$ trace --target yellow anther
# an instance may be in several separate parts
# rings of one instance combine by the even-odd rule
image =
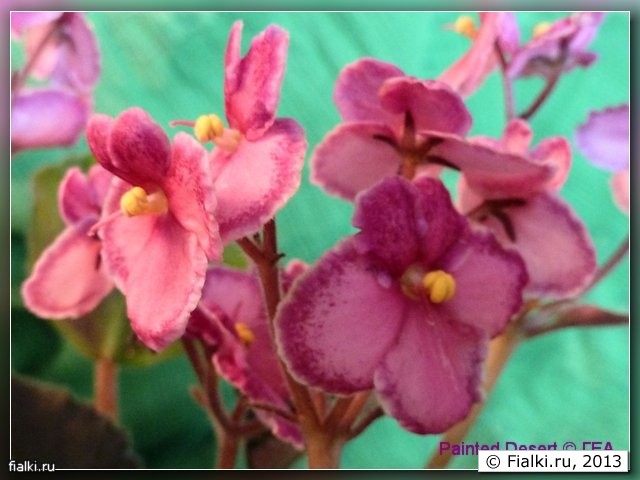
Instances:
[[[550,22],[541,22],[534,26],[533,31],[533,37],[536,38],[540,36],[545,34],[548,30],[549,31],[552,25]]]
[[[455,21],[452,28],[455,32],[468,37],[469,38],[474,39],[477,34],[477,30],[473,18],[467,15],[462,15]]]
[[[194,127],[194,132],[197,139],[201,142],[213,141],[216,138],[221,136],[224,131],[224,126],[222,121],[216,114],[210,114],[206,115],[202,115],[196,119]]]
[[[234,326],[237,334],[241,341],[247,346],[251,344],[255,341],[255,336],[254,334],[248,325],[242,322],[237,322]]]
[[[168,210],[168,202],[164,193],[160,190],[148,195],[144,189],[136,186],[132,188],[123,194],[120,201],[120,207],[122,212],[129,217],[145,214],[165,214]]]
[[[456,287],[456,283],[454,277],[442,270],[434,270],[425,275],[422,280],[422,285],[426,291],[432,303],[438,304],[448,301],[455,295]]]

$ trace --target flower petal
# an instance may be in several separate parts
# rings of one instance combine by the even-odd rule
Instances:
[[[630,139],[629,130],[629,104],[619,106],[591,112],[586,122],[578,127],[576,134],[576,140],[578,147],[588,160],[598,167],[611,171],[617,171],[629,168]]]
[[[231,29],[225,60],[225,78],[224,85],[226,114],[231,127],[242,131],[250,141],[257,139],[271,126],[274,120],[285,70],[289,37],[287,32],[275,25],[271,25],[253,39],[247,55],[240,59],[240,47],[242,31],[242,22],[236,22]]]
[[[52,22],[56,20],[63,15],[63,12],[11,12],[10,21],[12,34],[17,36],[22,35],[25,31],[34,26]]]
[[[303,382],[334,393],[351,393],[372,388],[374,370],[399,331],[406,302],[403,295],[384,273],[371,271],[363,261],[350,241],[345,241],[322,257],[317,264],[299,278],[286,298],[280,305],[276,319],[276,340],[281,357],[288,366],[290,372]]]
[[[350,201],[354,199],[358,192],[368,189],[379,181],[386,177],[396,175],[401,163],[401,158],[391,142],[395,141],[393,132],[383,124],[353,123],[340,125],[330,132],[317,147],[311,156],[311,181],[320,186],[329,193]]]
[[[341,116],[345,122],[373,122],[387,125],[396,131],[404,121],[402,115],[392,114],[382,107],[379,97],[379,92],[385,80],[390,78],[404,76],[402,70],[391,64],[371,58],[362,58],[348,65],[341,71],[337,79],[333,97]]]
[[[620,209],[627,214],[629,213],[630,197],[630,177],[629,170],[623,170],[614,174],[611,179],[611,184],[613,192],[614,200]]]
[[[227,243],[255,232],[276,214],[296,191],[301,181],[301,172],[307,145],[303,130],[295,121],[288,119],[277,119],[270,129],[256,142],[242,141],[235,152],[229,155],[218,149],[212,153],[213,171],[215,191],[218,201],[216,216],[220,226],[220,232],[223,242]]]
[[[471,127],[472,119],[461,97],[445,83],[429,80],[420,80],[410,77],[400,77],[387,80],[383,85],[380,91],[380,101],[383,107],[394,114],[401,114],[403,119],[407,113],[411,115],[415,130],[419,132],[425,130],[429,130],[460,135],[466,135]]]
[[[184,333],[190,312],[195,308],[200,298],[207,265],[207,258],[195,234],[184,230],[171,214],[161,215],[141,215],[133,217],[118,216],[103,227],[103,256],[108,269],[113,275],[117,286],[125,294],[128,314],[133,329],[142,342],[158,352]]]
[[[42,317],[54,319],[77,318],[93,310],[113,288],[113,283],[100,266],[100,241],[86,234],[98,217],[90,217],[73,226],[67,227],[41,255],[35,264],[32,273],[22,286],[22,294],[27,308]]]
[[[522,305],[522,292],[528,281],[525,264],[517,253],[506,250],[488,233],[470,233],[454,245],[441,260],[440,266],[456,280],[456,292],[453,298],[439,307],[457,321],[482,330],[485,335],[492,337],[502,331],[513,315],[519,311]]]
[[[13,152],[31,148],[46,148],[71,146],[78,140],[89,117],[90,109],[86,102],[74,94],[60,90],[47,89],[21,93],[13,97],[11,108],[11,147]]]
[[[211,176],[206,164],[208,160],[206,150],[191,136],[181,132],[177,134],[172,145],[171,164],[164,182],[165,193],[169,201],[169,208],[173,215],[185,230],[195,233],[199,242],[210,260],[218,260],[222,253],[222,246],[219,234],[217,222],[214,218],[216,203]]]
[[[564,137],[554,137],[542,140],[529,155],[530,159],[544,165],[548,165],[553,168],[554,173],[546,185],[547,189],[559,190],[564,184],[568,177],[571,166],[571,151],[569,143]]]
[[[89,179],[79,167],[71,167],[65,174],[60,184],[58,191],[58,197],[59,211],[66,225],[71,225],[80,221],[90,216],[96,218],[100,217],[100,205],[96,204],[94,196]]]
[[[486,338],[471,327],[450,322],[446,317],[423,305],[414,302],[406,313],[406,321],[395,343],[388,351],[375,373],[375,387],[383,408],[405,428],[418,434],[439,433],[445,431],[467,415],[473,403],[479,400],[479,386],[482,362],[486,351]]]

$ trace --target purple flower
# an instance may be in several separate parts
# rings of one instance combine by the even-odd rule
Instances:
[[[614,172],[612,179],[612,187],[615,201],[621,210],[627,213],[629,212],[629,159],[630,153],[629,140],[629,104],[619,106],[591,112],[586,122],[579,126],[576,135],[577,144],[582,153],[597,167]]]
[[[543,24],[537,31],[533,38],[514,52],[510,59],[507,71],[508,77],[515,78],[536,75],[542,76],[547,78],[552,77],[563,71],[567,71],[579,66],[586,67],[592,64],[597,58],[596,54],[586,50],[594,38],[604,17],[605,12],[579,12],[548,25]]]
[[[103,219],[99,227],[103,241],[103,258],[118,288],[124,293],[133,330],[146,345],[155,350],[160,350],[183,334],[190,314],[200,299],[208,261],[219,260],[222,248],[214,215],[215,199],[204,148],[190,136],[184,133],[177,134],[172,144],[159,126],[140,108],[131,108],[115,119],[99,114],[92,116],[87,129],[87,139],[93,153],[102,166],[117,176],[107,197]]]
[[[562,136],[543,140],[535,149],[528,151],[533,133],[526,122],[516,119],[508,124],[501,140],[478,138],[473,141],[493,150],[495,156],[490,160],[495,171],[506,165],[503,153],[508,152],[531,164],[546,167],[553,173],[544,183],[526,183],[517,189],[504,188],[498,176],[477,176],[463,171],[460,182],[459,200],[461,209],[476,224],[490,229],[504,246],[516,249],[525,261],[530,279],[526,292],[533,295],[570,296],[579,292],[590,280],[596,268],[595,253],[588,231],[571,207],[556,193],[566,180],[571,165],[571,154],[568,142]]]
[[[92,311],[113,288],[113,284],[100,258],[101,242],[97,237],[88,235],[90,228],[98,221],[106,193],[113,176],[100,166],[93,166],[87,175],[83,174],[79,168],[73,168],[68,171],[60,184],[58,198],[60,212],[66,227],[49,247],[44,250],[34,266],[31,274],[22,286],[22,294],[27,308],[41,317],[55,319],[76,318]]]
[[[413,182],[397,177],[384,180],[357,198],[353,224],[361,230],[325,254],[317,264],[295,282],[288,296],[279,308],[276,320],[276,336],[279,352],[294,376],[305,383],[340,395],[374,388],[384,409],[406,428],[416,433],[435,433],[444,431],[466,416],[473,403],[478,400],[482,364],[489,339],[500,332],[522,305],[522,290],[528,278],[520,256],[502,248],[491,235],[472,232],[465,219],[456,212],[442,183],[430,178],[421,178]]]
[[[197,309],[192,313],[187,332],[204,342],[211,354],[213,363],[218,372],[252,401],[271,405],[285,411],[292,411],[287,385],[281,370],[270,333],[267,313],[260,284],[255,274],[219,267],[213,267],[208,270],[202,297]],[[303,442],[301,431],[297,425],[275,413],[256,408],[255,412],[277,437],[292,444],[298,448],[302,448]],[[298,267],[289,273],[294,276],[299,274]]]

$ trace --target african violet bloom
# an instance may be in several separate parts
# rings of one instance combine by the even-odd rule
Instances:
[[[216,215],[220,227],[220,234],[225,244],[254,232],[275,215],[295,192],[299,185],[307,145],[303,130],[295,120],[275,117],[286,64],[286,56],[289,39],[287,32],[272,24],[254,38],[246,55],[241,57],[242,22],[238,21],[232,27],[225,56],[225,73],[224,80],[225,112],[230,128],[225,128],[220,118],[213,114],[200,116],[194,124],[196,137],[202,141],[210,140],[218,146],[210,153],[218,205]],[[192,122],[177,121],[173,124],[191,124]]]
[[[103,259],[118,288],[125,294],[128,314],[134,331],[145,344],[155,350],[160,350],[183,334],[190,314],[200,299],[208,262],[219,259],[222,249],[216,221],[213,216],[215,204],[211,179],[207,169],[206,150],[188,134],[178,132],[172,145],[162,129],[140,108],[131,108],[115,119],[101,114],[94,115],[88,124],[87,137],[90,148],[102,166],[117,176],[108,194],[102,221],[96,228],[100,230],[103,241]]]
[[[16,12],[11,14],[11,28],[13,36],[24,40],[28,76],[47,83],[46,87],[34,88],[24,87],[25,77],[23,71],[14,77],[12,87],[12,122],[11,127],[12,151],[34,148],[69,146],[76,142],[85,126],[92,108],[91,92],[99,77],[100,69],[100,55],[95,37],[83,14],[67,12]]]
[[[362,59],[348,66],[340,73],[335,87],[334,98],[344,122],[327,135],[314,152],[311,161],[312,181],[321,186],[329,193],[352,201],[358,192],[368,189],[385,177],[401,174],[407,177],[436,174],[442,165],[465,171],[476,172],[480,175],[491,175],[507,185],[514,180],[521,183],[523,177],[534,183],[544,182],[549,173],[545,169],[523,161],[519,157],[504,153],[510,167],[494,171],[491,164],[492,152],[479,145],[469,144],[463,137],[470,129],[471,117],[460,96],[444,83],[405,76],[401,70],[393,65],[372,59]]]
[[[509,12],[480,12],[480,27],[476,28],[471,17],[461,15],[451,28],[458,33],[469,37],[473,42],[469,50],[456,62],[441,74],[438,80],[446,83],[464,97],[470,95],[479,88],[486,78],[498,64],[498,56],[496,50],[496,43],[504,54],[511,54],[519,45],[519,33],[514,14]]]
[[[247,396],[250,401],[263,403],[291,412],[288,389],[277,358],[269,329],[268,317],[260,284],[255,274],[221,267],[213,267],[208,270],[202,298],[197,308],[192,314],[187,330],[188,334],[202,340],[209,350],[215,368],[223,377]],[[260,419],[269,426],[275,435],[283,440],[291,443],[301,449],[303,442],[300,428],[291,421],[271,412],[256,407],[255,412]],[[289,269],[288,277],[297,276],[301,271],[297,264]]]
[[[44,250],[34,266],[31,274],[21,288],[26,307],[41,317],[55,319],[76,318],[92,311],[113,288],[113,284],[100,258],[101,242],[97,237],[88,235],[89,230],[99,219],[104,199],[113,176],[99,165],[92,167],[86,176],[79,168],[71,168],[64,177],[59,187],[58,196],[59,210],[66,227],[49,247]]]
[[[543,140],[535,149],[528,151],[533,134],[527,122],[516,119],[508,124],[501,140],[479,138],[472,140],[494,150],[493,161],[496,171],[502,166],[509,168],[501,154],[509,152],[532,164],[550,167],[554,174],[544,183],[535,184],[524,181],[507,190],[498,179],[487,176],[480,178],[464,172],[461,177],[459,198],[461,210],[477,224],[489,228],[506,247],[515,248],[525,261],[530,279],[527,289],[528,294],[562,297],[576,294],[590,281],[596,266],[594,249],[587,229],[569,205],[556,193],[564,184],[570,168],[571,154],[568,142],[562,136]]]
[[[472,404],[478,399],[482,364],[489,338],[499,333],[522,305],[522,290],[527,280],[526,270],[519,256],[503,249],[491,235],[473,232],[465,219],[454,210],[447,191],[440,181],[425,176],[412,182],[399,177],[384,180],[358,197],[353,223],[360,231],[325,254],[317,264],[295,282],[289,295],[280,306],[276,319],[276,337],[280,353],[292,373],[302,382],[338,394],[348,394],[374,388],[384,409],[406,428],[417,433],[441,433],[466,416]]]
[[[629,212],[629,104],[619,106],[591,112],[586,122],[579,127],[576,136],[577,145],[584,155],[597,167],[614,172],[612,179],[612,187],[615,200],[620,209],[627,213]]]
[[[550,24],[541,24],[534,33],[534,37],[527,43],[521,46],[510,58],[507,71],[508,76],[512,78],[535,75],[542,76],[548,78],[556,76],[563,71],[567,71],[579,66],[588,67],[596,60],[597,54],[586,50],[594,38],[604,17],[604,12],[579,12]]]

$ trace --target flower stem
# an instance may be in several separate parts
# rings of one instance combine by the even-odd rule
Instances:
[[[94,403],[97,411],[115,421],[118,419],[118,409],[117,366],[110,358],[101,358],[95,362],[94,379]]]
[[[503,51],[498,41],[495,41],[494,47],[500,66],[503,88],[505,108],[505,113],[507,122],[511,120],[515,115],[513,92],[513,86],[511,80],[507,74],[507,70],[508,64]]]
[[[220,442],[218,450],[217,468],[222,469],[233,469],[235,466],[238,452],[239,442],[236,436],[223,433],[218,437]]]
[[[562,68],[560,64],[553,73],[550,78],[547,79],[546,85],[529,107],[525,111],[518,116],[524,120],[529,120],[538,110],[542,106],[554,89],[561,75],[562,71]]]
[[[594,287],[615,268],[618,264],[626,255],[629,249],[629,236],[627,235],[605,263],[600,266],[586,290],[587,291]]]
[[[485,364],[485,374],[484,389],[487,395],[491,392],[495,385],[499,376],[511,355],[519,343],[521,338],[519,331],[519,318],[508,326],[506,330],[492,341],[490,345],[487,360]],[[460,444],[464,439],[478,418],[484,407],[486,401],[481,401],[473,406],[468,416],[462,421],[455,425],[445,433],[441,441],[453,444]],[[451,460],[452,455],[450,450],[439,455],[439,448],[431,457],[424,468],[435,469],[445,468]]]

